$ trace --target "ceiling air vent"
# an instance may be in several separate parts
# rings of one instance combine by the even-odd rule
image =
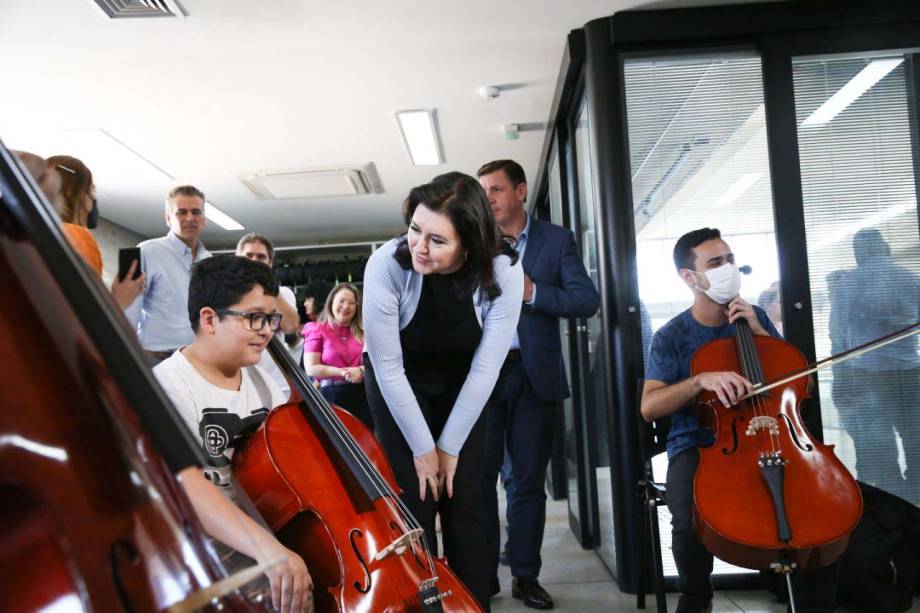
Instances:
[[[184,12],[175,0],[90,0],[107,17],[112,19],[123,18],[181,17],[185,16]]]
[[[259,172],[241,178],[242,182],[261,200],[286,199],[298,199],[326,197],[352,196],[384,193],[378,174],[373,163],[361,166],[346,165],[331,167],[321,167],[291,170]]]

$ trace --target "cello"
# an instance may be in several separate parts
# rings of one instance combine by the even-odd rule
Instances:
[[[400,491],[386,457],[373,435],[361,421],[343,409],[329,404],[295,363],[279,339],[272,338],[268,349],[277,364],[292,382],[293,400],[271,411],[258,430],[234,451],[232,473],[281,542],[304,558],[313,579],[316,611],[418,611],[429,613],[444,611],[482,611],[477,601],[442,560],[433,557],[420,525],[399,497]]]
[[[54,211],[12,155],[0,143],[0,276],[4,285],[0,298],[0,393],[4,405],[0,411],[0,601],[4,610],[185,611],[204,605],[210,610],[262,611],[266,609],[228,585],[241,583],[229,576],[210,553],[198,521],[175,475],[204,465],[205,460],[145,364],[137,344],[109,294],[66,241]]]
[[[740,317],[735,323],[735,338],[716,339],[701,347],[691,359],[691,372],[732,371],[740,374],[754,384],[754,392],[727,409],[712,392],[702,392],[696,401],[702,421],[710,421],[716,440],[711,447],[700,449],[700,460],[694,483],[694,524],[704,546],[717,557],[738,566],[785,573],[791,599],[792,595],[790,572],[796,569],[809,569],[829,564],[841,556],[862,513],[862,499],[855,480],[833,451],[833,445],[825,445],[812,438],[800,416],[800,404],[808,398],[805,357],[791,343],[772,337],[754,336],[747,321]],[[800,371],[797,376],[767,388],[766,381],[783,378],[791,369]]]

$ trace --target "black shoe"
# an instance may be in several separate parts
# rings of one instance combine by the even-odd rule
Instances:
[[[500,556],[499,561],[501,565],[510,566],[508,550],[506,548],[502,550]]]
[[[490,597],[499,594],[501,590],[500,582],[498,577],[492,577],[490,584]]]
[[[696,595],[682,594],[679,597],[676,613],[710,613],[712,610],[712,600],[711,596],[708,597]]]
[[[524,577],[519,578],[514,578],[512,582],[512,597],[516,599],[522,600],[524,605],[530,608],[537,609],[552,609],[554,605],[552,598],[540,585],[536,578]]]

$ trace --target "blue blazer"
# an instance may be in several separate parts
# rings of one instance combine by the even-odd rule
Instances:
[[[536,286],[536,298],[533,305],[524,304],[517,328],[523,362],[529,379],[537,395],[544,401],[556,401],[567,398],[570,394],[562,359],[559,318],[590,317],[599,309],[599,295],[585,269],[577,249],[573,232],[550,223],[531,218],[531,225],[522,262],[523,270]]]

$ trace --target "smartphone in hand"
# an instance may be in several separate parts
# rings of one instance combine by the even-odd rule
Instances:
[[[132,280],[138,278],[142,273],[140,262],[140,247],[132,247],[119,249],[118,281],[123,281],[127,275],[133,261],[137,260],[137,265],[132,276]]]

